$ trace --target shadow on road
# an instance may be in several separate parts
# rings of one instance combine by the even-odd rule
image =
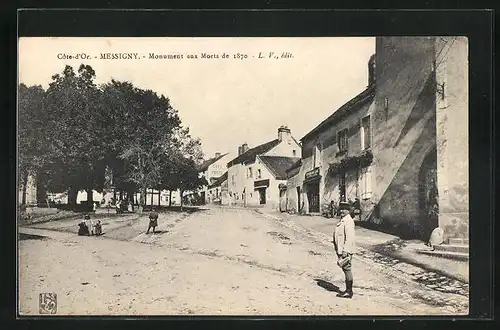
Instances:
[[[170,231],[164,230],[155,230],[154,234],[151,230],[149,233],[146,233],[147,235],[158,234],[168,233]]]
[[[148,206],[144,208],[143,212],[145,213],[149,212],[154,208],[157,212],[162,213],[173,212],[182,213],[186,213],[191,214],[191,213],[207,211],[210,209],[199,206],[184,206],[183,205],[182,210],[180,206]]]
[[[340,288],[333,284],[327,281],[320,279],[315,279],[315,280],[317,283],[317,285],[323,288],[328,291],[333,292],[339,293],[341,292]]]
[[[35,235],[29,234],[19,233],[19,240],[40,240],[47,239],[49,238],[45,236]]]

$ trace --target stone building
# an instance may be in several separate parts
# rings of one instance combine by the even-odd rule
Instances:
[[[324,206],[332,201],[338,202],[352,200],[363,197],[364,203],[369,203],[372,192],[371,177],[373,168],[369,165],[371,142],[371,114],[374,108],[375,89],[373,82],[365,90],[341,107],[302,138],[302,159],[288,170],[287,192],[288,198],[287,206],[290,211],[312,214],[320,214],[323,210]],[[369,64],[373,66],[373,57]]]
[[[262,176],[263,169],[260,163],[256,163],[258,156],[298,157],[301,147],[300,145],[291,134],[291,130],[285,126],[281,126],[278,130],[278,135],[276,139],[270,141],[249,149],[248,145],[245,143],[238,148],[238,156],[232,160],[227,164],[228,172],[228,182],[229,204],[243,206],[255,205],[260,192],[264,187],[256,186],[257,177],[259,176],[259,168]]]
[[[376,74],[377,81],[376,110],[373,119],[373,147],[376,189],[374,199],[377,204],[373,216],[390,225],[409,228],[419,233],[422,238],[427,238],[432,229],[439,226],[445,231],[445,238],[468,238],[468,47],[466,38],[458,37],[379,37],[376,44],[377,63]]]
[[[227,205],[229,202],[228,198],[227,179],[228,175],[226,171],[223,175],[213,180],[211,184],[207,188],[207,198],[211,203]]]
[[[202,199],[206,203],[213,203],[215,199],[219,199],[218,195],[220,190],[215,194],[209,194],[210,187],[213,183],[227,172],[227,163],[231,156],[229,153],[223,154],[219,153],[215,153],[214,157],[211,158],[202,163],[199,169],[200,173],[207,181],[208,185],[199,190],[197,193],[200,193]]]
[[[258,155],[254,164],[253,189],[248,189],[247,206],[262,207],[279,210],[286,210],[286,185],[287,181],[286,170],[299,160],[301,158],[295,157]]]
[[[302,138],[302,161],[288,169],[287,208],[298,211],[301,205],[304,213],[319,213],[327,202],[359,198],[362,211],[360,220],[370,222],[382,229],[400,234],[404,232],[427,240],[431,230],[438,226],[445,230],[445,238],[468,238],[468,88],[467,39],[458,37],[378,37],[376,43],[376,55],[370,58],[368,87]]]

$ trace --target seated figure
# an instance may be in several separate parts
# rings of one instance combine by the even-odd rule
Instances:
[[[89,236],[90,234],[89,229],[85,222],[86,221],[82,221],[78,226],[79,226],[78,235],[81,236]]]

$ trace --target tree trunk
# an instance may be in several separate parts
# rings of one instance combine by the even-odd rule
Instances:
[[[162,191],[158,190],[158,206],[162,205],[161,204],[161,192]]]
[[[27,173],[23,175],[22,180],[22,199],[21,203],[22,205],[26,205],[27,190],[28,180],[28,175]]]
[[[183,210],[183,190],[180,190],[180,209],[182,213]]]
[[[36,188],[36,198],[37,204],[45,202],[47,198],[47,193],[45,185],[45,179],[42,174],[38,174]]]
[[[87,195],[87,202],[93,202],[93,189],[86,189]]]
[[[138,208],[139,213],[142,213],[143,211],[143,209],[146,204],[146,198],[147,188],[143,187],[141,190],[139,205],[139,210]]]
[[[123,193],[120,189],[119,196],[120,201],[123,200]]]
[[[173,191],[169,190],[169,207],[172,206],[172,192]]]
[[[76,206],[77,202],[78,191],[76,188],[72,187],[70,187],[68,191],[68,205],[75,206]]]
[[[128,197],[128,201],[130,202],[132,207],[132,211],[136,210],[135,209],[134,204],[134,195],[133,190],[129,189],[127,192]]]

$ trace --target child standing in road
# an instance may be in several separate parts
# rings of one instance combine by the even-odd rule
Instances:
[[[151,228],[153,229],[153,233],[155,233],[155,229],[158,225],[158,213],[157,213],[154,208],[151,213],[149,215],[149,224],[148,229],[146,234],[149,234],[149,232]]]

